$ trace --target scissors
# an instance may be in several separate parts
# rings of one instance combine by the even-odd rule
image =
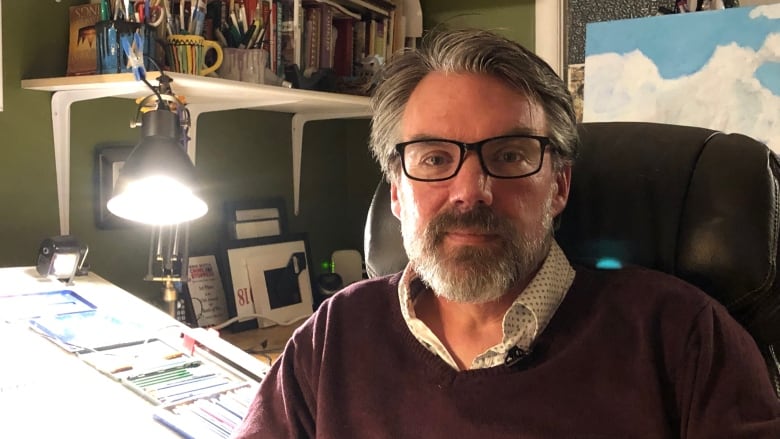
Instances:
[[[162,0],[139,0],[134,3],[135,15],[137,20],[136,21],[140,23],[145,23],[151,26],[156,27],[162,24],[165,19],[166,10],[162,5]]]

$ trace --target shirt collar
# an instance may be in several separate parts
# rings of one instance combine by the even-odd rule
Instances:
[[[473,367],[491,367],[501,363],[507,351],[515,346],[527,350],[547,325],[573,282],[575,272],[559,245],[553,240],[549,253],[539,270],[528,285],[515,300],[504,315],[502,341],[486,351],[474,360]],[[457,370],[456,364],[442,343],[424,323],[415,316],[414,303],[416,298],[427,289],[408,263],[398,287],[399,300],[403,317],[412,334],[424,345]]]

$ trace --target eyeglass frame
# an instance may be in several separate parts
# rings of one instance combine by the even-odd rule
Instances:
[[[465,160],[466,153],[469,151],[474,151],[478,158],[483,171],[487,175],[494,178],[503,179],[516,179],[528,177],[537,173],[541,170],[544,162],[545,149],[551,144],[551,138],[544,136],[516,134],[491,137],[474,143],[460,142],[455,140],[440,138],[423,138],[399,143],[395,145],[395,150],[401,162],[401,168],[403,172],[409,179],[423,182],[430,182],[445,181],[454,178],[459,172]],[[538,167],[534,171],[518,176],[502,176],[493,174],[487,167],[482,156],[482,146],[491,141],[504,138],[526,138],[538,140],[540,144],[540,159]],[[404,151],[407,145],[428,141],[433,141],[446,142],[457,145],[460,149],[460,157],[459,162],[452,175],[444,178],[428,179],[416,177],[409,175],[404,158]]]

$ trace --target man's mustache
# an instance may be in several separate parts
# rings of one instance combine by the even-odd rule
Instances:
[[[439,214],[433,218],[426,229],[426,233],[430,239],[426,240],[434,245],[440,243],[446,233],[451,230],[456,229],[467,229],[472,230],[478,233],[490,234],[494,234],[506,239],[512,239],[514,234],[514,230],[511,222],[498,216],[491,208],[485,205],[479,205],[474,208],[465,212],[460,212],[455,209],[449,209]]]

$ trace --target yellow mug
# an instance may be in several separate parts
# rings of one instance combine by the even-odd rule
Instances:
[[[197,75],[207,75],[216,71],[221,65],[223,61],[223,52],[221,46],[217,43],[197,35],[171,35],[167,37],[166,52],[168,67],[171,71],[182,73]],[[217,58],[215,62],[210,66],[205,66],[205,53],[211,49],[215,50]]]

